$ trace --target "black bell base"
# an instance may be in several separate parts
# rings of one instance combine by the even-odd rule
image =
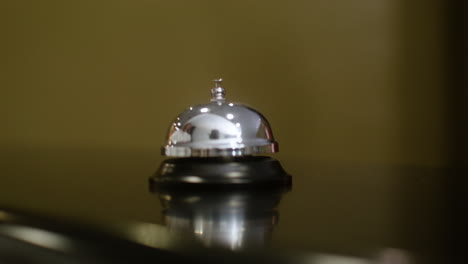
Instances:
[[[163,161],[156,173],[150,179],[150,188],[153,189],[162,187],[181,186],[201,186],[206,187],[210,186],[217,187],[231,187],[236,186],[240,187],[253,186],[259,187],[260,186],[291,186],[292,182],[292,178],[282,167],[279,161],[270,157],[264,156],[248,156],[244,157],[224,157],[202,158],[174,158]]]

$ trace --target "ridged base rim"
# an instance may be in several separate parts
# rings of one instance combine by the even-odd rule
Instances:
[[[184,146],[166,145],[162,147],[162,155],[170,157],[235,157],[259,154],[277,153],[279,150],[277,142],[273,142],[265,145],[253,146],[249,146],[238,148],[195,148]]]

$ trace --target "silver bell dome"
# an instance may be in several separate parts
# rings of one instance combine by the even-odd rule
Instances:
[[[211,102],[207,104],[193,106],[188,109],[177,117],[170,126],[167,138],[167,143],[162,149],[162,155],[176,157],[205,157],[228,156],[243,156],[247,155],[278,152],[278,145],[274,138],[269,124],[265,117],[255,110],[247,106],[240,104],[226,102],[225,97],[225,90],[221,86],[222,79],[215,80],[215,87],[211,89]]]

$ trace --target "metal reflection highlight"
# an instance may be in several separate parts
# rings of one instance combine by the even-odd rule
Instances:
[[[0,227],[1,233],[16,239],[30,243],[38,246],[66,252],[72,248],[72,242],[66,237],[60,234],[53,232],[37,228],[26,226],[6,224],[1,226]]]
[[[225,248],[236,251],[247,248],[263,247],[271,237],[274,227],[278,222],[278,213],[276,208],[280,201],[284,189],[277,189],[273,190],[214,190],[206,191],[184,190],[159,190],[159,197],[164,208],[163,213],[165,223],[169,232],[182,236],[191,241],[196,241],[205,247],[212,247]]]
[[[171,124],[167,137],[167,142],[162,148],[163,155],[175,157],[207,157],[230,156],[243,156],[247,155],[278,152],[278,144],[275,140],[270,126],[265,117],[256,110],[241,104],[225,102],[225,91],[221,84],[222,79],[215,80],[216,87],[212,89],[212,95],[211,102],[207,104],[192,106],[186,111],[180,114]]]

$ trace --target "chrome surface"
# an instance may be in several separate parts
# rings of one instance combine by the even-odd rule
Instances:
[[[215,83],[215,87],[211,89],[211,96],[212,94],[211,102],[224,102],[225,100],[225,91],[223,87],[221,87],[221,82],[222,84],[223,79],[217,79],[213,80]]]
[[[278,152],[278,145],[274,138],[269,124],[266,118],[256,110],[244,105],[235,103],[227,103],[225,99],[225,90],[221,85],[222,79],[215,79],[215,87],[211,89],[211,102],[207,104],[193,106],[178,116],[171,124],[167,138],[167,143],[162,149],[163,155],[177,157],[203,157],[226,156],[242,156],[256,154]]]
[[[262,247],[269,243],[274,228],[278,223],[279,216],[277,208],[286,189],[278,189],[260,190],[256,189],[246,190],[230,190],[192,191],[179,189],[170,191],[163,191],[158,193],[162,206],[165,225],[170,233],[182,235],[186,240],[193,239],[206,247],[225,248],[236,250],[258,248]]]

